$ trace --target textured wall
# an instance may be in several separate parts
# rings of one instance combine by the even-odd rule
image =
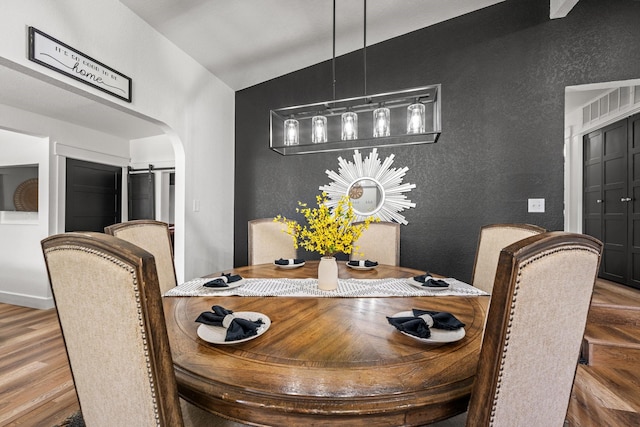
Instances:
[[[526,222],[557,230],[563,227],[563,132],[565,86],[640,77],[640,2],[632,0],[582,0],[566,18],[550,21],[548,0],[508,0],[503,3],[367,48],[367,93],[376,93],[436,83],[442,83],[442,134],[438,144],[378,149],[381,158],[395,153],[395,167],[409,166],[404,181],[418,185],[408,196],[418,207],[404,212],[409,224],[401,228],[401,264],[470,280],[479,229],[487,223]],[[269,150],[269,109],[330,99],[332,95],[330,61],[236,92],[235,265],[244,265],[247,260],[247,220],[254,218],[293,214],[297,200],[312,202],[319,186],[329,182],[325,169],[337,170],[337,156],[352,159],[352,151],[284,157]],[[337,58],[337,98],[363,95],[361,52]],[[527,198],[546,198],[546,214],[527,214]]]

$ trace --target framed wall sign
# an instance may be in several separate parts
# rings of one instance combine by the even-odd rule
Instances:
[[[33,27],[29,27],[29,59],[34,62],[75,79],[131,103],[131,96],[132,80],[125,75],[86,55],[64,43],[63,43]]]

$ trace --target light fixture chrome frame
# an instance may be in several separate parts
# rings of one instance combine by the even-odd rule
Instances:
[[[364,11],[363,36],[363,56],[364,96],[337,100],[335,95],[336,87],[335,65],[336,59],[336,0],[333,0],[333,51],[332,66],[333,80],[333,101],[270,110],[270,148],[283,155],[300,154],[347,150],[362,148],[382,147],[431,143],[437,142],[441,132],[440,106],[441,100],[441,88],[440,84],[373,95],[367,95],[367,47],[366,36],[367,0],[363,0]],[[410,134],[405,125],[408,105],[419,103],[425,106],[426,120],[424,132]],[[373,136],[373,111],[381,107],[388,108],[391,114],[389,135],[377,137]],[[356,138],[343,140],[341,115],[349,111],[357,114],[358,127]],[[312,141],[312,120],[313,116],[324,116],[327,120],[328,139],[321,143]],[[300,125],[296,144],[285,144],[283,123],[288,119],[297,119]],[[401,111],[400,118],[397,111]]]
[[[441,133],[441,85],[438,84],[392,92],[316,103],[270,110],[270,148],[283,155],[290,155],[380,147],[436,143]],[[424,133],[406,134],[406,122],[407,106],[419,102],[425,105],[428,125]],[[388,137],[373,137],[373,111],[382,105],[391,110],[391,131]],[[340,115],[348,110],[358,113],[359,139],[341,141]],[[311,143],[311,118],[318,115],[326,116],[329,133],[327,143]],[[284,121],[291,118],[298,120],[300,125],[299,144],[285,146],[283,142]]]

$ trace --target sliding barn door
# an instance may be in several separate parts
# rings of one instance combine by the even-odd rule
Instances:
[[[122,168],[120,167],[77,160],[68,158],[66,162],[66,192],[65,215],[65,231],[91,231],[104,232],[104,227],[121,221],[122,190],[121,186],[122,178]]]
[[[128,202],[129,210],[129,220],[142,219],[155,219],[155,175],[152,171],[146,173],[130,173],[128,177],[128,182],[129,186],[128,190],[129,198]]]

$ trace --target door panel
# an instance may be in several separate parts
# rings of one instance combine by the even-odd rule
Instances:
[[[604,248],[600,269],[600,276],[614,281],[626,281],[628,272],[627,227],[628,220],[627,211],[627,204],[623,201],[627,195],[627,134],[626,119],[599,130],[592,132],[584,137],[584,183],[583,232],[597,238],[603,242]]]
[[[629,173],[629,196],[632,200],[627,203],[629,212],[628,225],[630,239],[628,260],[629,266],[628,280],[627,284],[640,289],[640,114],[636,114],[628,119],[628,129],[629,163],[628,167]]]
[[[584,136],[583,191],[583,232],[597,238],[603,242],[604,247],[600,269],[600,277],[635,287],[640,288],[640,114],[610,125]]]
[[[602,131],[596,131],[584,136],[584,146],[583,197],[583,232],[596,238],[603,241],[602,234],[602,211],[603,207],[602,203],[603,199],[602,188]]]
[[[129,188],[129,220],[142,219],[155,219],[155,199],[154,195],[155,187],[154,173],[151,172],[147,173],[130,173],[128,178]]]
[[[618,281],[627,279],[627,203],[623,201],[627,196],[627,126],[626,119],[606,127],[602,129],[603,167],[603,178],[604,204],[603,208],[604,246],[607,253],[603,267],[601,271],[603,277]]]
[[[601,263],[602,267],[602,277],[605,277],[609,280],[611,280],[624,283],[626,276],[626,253],[618,247],[610,245],[603,251],[603,255]]]
[[[65,231],[91,231],[104,232],[104,227],[121,221],[121,191],[122,169],[119,167],[71,159],[67,159],[66,166],[66,193],[65,216]]]

